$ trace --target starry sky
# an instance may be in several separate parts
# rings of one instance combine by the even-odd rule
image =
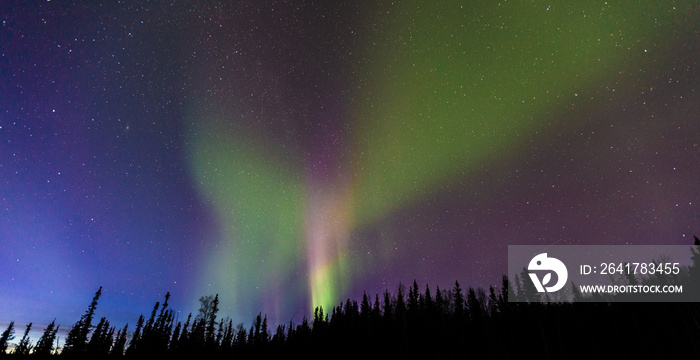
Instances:
[[[0,325],[46,324],[56,317],[64,330],[79,319],[99,285],[104,287],[97,317],[106,316],[114,324],[134,323],[170,290],[172,307],[183,316],[197,309],[199,296],[220,294],[222,315],[247,324],[262,310],[274,322],[300,321],[315,306],[329,307],[344,299],[396,289],[399,282],[450,288],[457,279],[464,287],[497,285],[507,270],[508,244],[691,244],[693,234],[700,234],[700,34],[700,10],[696,1],[547,2],[541,1],[215,1],[97,2],[9,0],[0,6]]]

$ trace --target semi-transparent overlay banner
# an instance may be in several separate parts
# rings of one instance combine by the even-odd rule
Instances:
[[[681,245],[511,245],[508,248],[508,276],[510,288],[508,292],[508,301],[514,302],[700,302],[700,250],[698,246]]]

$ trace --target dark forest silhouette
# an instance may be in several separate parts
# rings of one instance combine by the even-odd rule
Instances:
[[[12,321],[0,336],[0,357],[19,358],[37,358],[57,356],[65,358],[92,359],[124,358],[133,359],[155,359],[225,358],[232,359],[297,357],[382,359],[387,358],[520,358],[527,354],[551,358],[579,358],[620,356],[624,358],[679,355],[700,357],[700,303],[631,303],[589,302],[573,288],[573,296],[578,302],[535,302],[536,293],[530,282],[516,276],[513,283],[504,275],[499,289],[463,288],[457,281],[450,289],[424,287],[423,292],[415,280],[407,287],[401,283],[395,292],[370,295],[365,293],[359,301],[349,299],[330,309],[315,308],[312,319],[304,318],[299,325],[292,322],[270,329],[266,315],[259,313],[248,329],[242,324],[234,325],[230,318],[218,319],[219,295],[201,297],[198,315],[190,314],[184,322],[174,320],[174,312],[168,305],[170,294],[166,294],[163,303],[157,302],[148,318],[140,316],[132,333],[128,324],[118,330],[104,317],[97,321],[93,318],[103,289],[98,290],[85,313],[70,329],[60,352],[55,347],[58,325],[52,321],[35,344],[31,345],[29,334],[32,324],[27,325],[19,342],[10,349],[7,344],[15,337],[15,325]],[[680,284],[700,284],[700,254],[692,247],[692,264],[672,280]],[[629,283],[649,281],[631,276]],[[509,294],[525,302],[508,302]],[[695,244],[700,246],[700,240],[695,236]]]

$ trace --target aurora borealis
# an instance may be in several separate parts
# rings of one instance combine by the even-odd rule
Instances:
[[[394,289],[400,281],[449,287],[457,280],[469,287],[496,285],[506,270],[508,244],[688,244],[700,230],[700,182],[699,13],[696,1],[578,2],[340,2],[178,1],[138,5],[131,3],[87,4],[53,1],[38,3],[6,1],[1,6],[0,57],[0,327],[10,321],[48,323],[56,316],[64,329],[77,320],[99,285],[104,287],[99,313],[117,323],[134,323],[170,290],[172,307],[184,314],[196,310],[199,296],[218,293],[222,301],[221,314],[246,323],[262,310],[275,322],[299,321],[319,304],[326,309],[344,299]]]

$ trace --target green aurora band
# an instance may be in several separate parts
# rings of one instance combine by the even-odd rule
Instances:
[[[227,302],[231,308],[248,308],[260,300],[247,296],[252,289],[260,289],[260,284],[264,284],[272,292],[281,293],[285,285],[283,281],[297,260],[298,254],[303,253],[303,226],[305,207],[303,184],[294,171],[286,170],[287,164],[273,161],[274,155],[266,155],[268,147],[257,146],[243,138],[227,138],[225,130],[210,127],[202,129],[194,138],[192,145],[192,164],[197,183],[216,213],[223,245],[212,249],[211,258],[201,278],[211,279],[222,288],[226,289]],[[200,293],[210,293],[209,280],[206,288],[200,289]],[[276,309],[280,304],[272,304]]]

